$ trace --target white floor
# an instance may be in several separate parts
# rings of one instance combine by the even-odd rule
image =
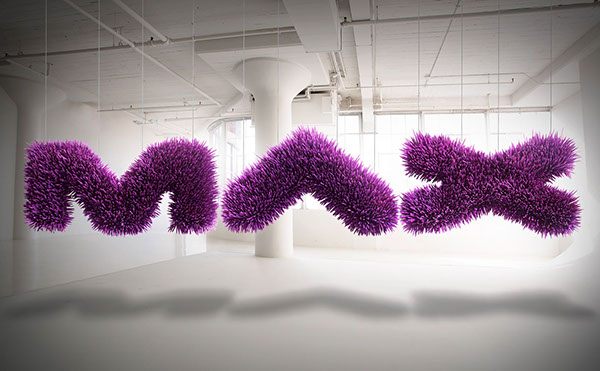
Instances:
[[[195,254],[206,251],[206,239],[202,236],[184,236],[168,233],[153,233],[123,237],[112,237],[99,234],[71,235],[56,235],[50,238],[26,240],[0,241],[0,297],[53,286],[158,262]]]
[[[267,259],[251,256],[246,245],[209,240],[208,252],[170,260],[11,296],[0,299],[0,369],[13,370],[430,370],[597,370],[600,365],[600,314],[599,253],[570,266],[504,268],[446,264],[353,259],[349,253],[339,260],[332,252],[298,249],[298,257],[291,259]]]

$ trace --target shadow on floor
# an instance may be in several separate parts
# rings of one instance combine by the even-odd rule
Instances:
[[[572,302],[565,295],[550,291],[528,291],[496,295],[486,295],[449,291],[422,291],[414,293],[414,305],[413,310],[416,315],[427,318],[450,318],[487,315],[502,313],[520,314],[547,317],[569,318],[574,319],[595,317],[595,311]]]
[[[134,299],[117,290],[67,290],[56,292],[48,293],[25,299],[7,307],[3,312],[5,317],[14,318],[22,318],[53,315],[64,311],[73,310],[84,316],[113,317],[135,315],[151,312],[157,312],[168,316],[179,317],[215,314],[226,306],[233,298],[233,292],[225,290],[202,290],[173,292],[167,295],[159,295],[143,299]]]
[[[11,319],[56,315],[68,311],[74,311],[82,316],[111,317],[132,316],[149,313],[175,317],[206,316],[224,312],[233,317],[246,318],[257,318],[303,312],[323,308],[331,311],[369,318],[397,318],[412,315],[426,319],[462,318],[502,313],[571,319],[592,318],[596,316],[593,310],[577,304],[558,292],[548,291],[531,291],[510,293],[501,295],[484,295],[471,293],[447,291],[415,291],[411,307],[397,300],[351,290],[326,287],[308,289],[261,296],[250,299],[236,299],[232,290],[207,290],[179,291],[166,294],[142,297],[132,297],[118,290],[79,289],[75,290],[59,290],[16,297],[0,307],[2,316]]]
[[[365,317],[393,317],[405,315],[409,312],[405,304],[391,299],[382,298],[374,295],[361,293],[353,291],[330,288],[316,288],[280,294],[270,295],[248,300],[234,302],[228,311],[232,316],[243,317],[251,317],[270,316],[302,311],[314,308],[323,308]]]
[[[332,310],[368,317],[396,316],[406,314],[407,310],[405,304],[371,295],[367,295],[351,291],[329,288],[316,288],[302,291],[267,296],[249,300],[240,300],[233,303],[233,292],[225,290],[186,291],[140,299],[134,299],[117,290],[72,290],[47,293],[22,300],[18,300],[3,311],[4,317],[15,319],[59,314],[64,311],[75,311],[83,316],[114,317],[158,312],[170,316],[177,317],[211,315],[226,309],[231,316],[244,317],[270,316],[325,307]]]

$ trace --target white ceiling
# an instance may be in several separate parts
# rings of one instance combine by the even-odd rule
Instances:
[[[497,101],[497,71],[501,72],[500,94],[508,105],[513,93],[550,63],[551,57],[556,58],[600,22],[600,7],[589,9],[552,12],[552,38],[550,37],[550,12],[519,15],[502,15],[499,28],[497,16],[465,19],[461,26],[460,9],[451,24],[449,20],[423,21],[419,26],[417,22],[379,25],[374,28],[375,72],[378,84],[385,88],[374,89],[375,103],[381,99],[402,108],[414,106],[418,95],[417,82],[422,82],[421,96],[424,101],[438,99],[455,106],[462,94],[464,102]],[[172,39],[200,35],[208,35],[257,29],[294,26],[283,3],[277,0],[221,0],[217,2],[197,0],[144,0],[144,16],[155,28]],[[333,68],[326,53],[306,53],[301,46],[255,49],[194,54],[192,42],[173,45],[146,47],[148,53],[220,102],[227,103],[241,93],[231,82],[231,69],[244,57],[279,55],[305,65],[313,74],[313,84],[327,84]],[[197,102],[211,103],[204,97],[130,49],[100,52],[100,103],[102,107],[119,107]],[[0,51],[9,55],[44,52],[44,2],[37,0],[2,0],[0,19]],[[98,46],[98,26],[62,1],[48,1],[48,51],[93,48]],[[96,101],[98,82],[98,55],[94,52],[49,57],[50,75],[54,80],[88,93],[73,95],[81,100]],[[458,0],[374,0],[377,18],[407,17],[420,15],[453,14]],[[359,104],[361,91],[357,88],[360,74],[352,28],[343,28],[341,52],[346,70],[345,86],[350,89],[340,92],[343,97],[351,97]],[[135,42],[143,41],[140,24],[109,0],[100,0],[101,20]],[[508,8],[550,5],[550,0],[505,1],[488,0],[464,0],[464,13]],[[578,89],[575,59],[563,69],[568,72],[554,71],[554,102]],[[549,88],[542,84],[537,91],[519,105],[549,105]],[[18,58],[14,61],[38,71],[44,71],[44,57]],[[75,4],[97,17],[98,0],[74,0]],[[100,33],[100,45],[109,46],[119,43],[103,29]],[[24,70],[12,65],[0,65],[0,74],[22,74]],[[351,14],[348,0],[339,0],[338,7],[340,18]],[[140,15],[142,0],[124,0]],[[216,107],[207,105],[206,114],[216,113]],[[144,41],[153,35],[145,31]],[[474,74],[493,74],[489,76],[470,76]],[[566,0],[559,3],[583,2]]]

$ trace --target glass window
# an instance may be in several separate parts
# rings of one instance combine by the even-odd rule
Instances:
[[[387,115],[375,115],[375,121],[376,127],[375,148],[373,151],[375,154],[375,167],[377,172],[392,188],[397,193],[405,191],[410,188],[413,184],[419,182],[406,176],[404,170],[400,156],[400,150],[405,141],[409,139],[414,133],[418,131],[418,114],[389,114]]]
[[[343,115],[338,117],[338,142],[341,148],[342,148],[349,154],[355,157],[359,157],[361,154],[361,134],[360,115]]]
[[[466,113],[462,114],[458,113],[445,114],[429,113],[424,115],[423,131],[435,135],[444,135],[456,139],[462,138],[467,146],[472,146],[479,151],[488,151],[488,145],[486,133],[485,113]],[[462,131],[461,128],[461,120],[462,122]]]
[[[522,142],[536,133],[546,134],[550,132],[550,112],[503,112],[498,115],[498,113],[489,113],[490,139],[489,137],[490,147],[490,151],[499,150],[503,150],[509,148],[511,144]]]
[[[219,185],[222,189],[226,183],[227,179],[231,179],[240,174],[245,167],[254,160],[254,128],[252,127],[250,119],[237,119],[239,120],[222,121],[218,122],[210,129],[209,138],[210,145],[216,150],[219,179]]]

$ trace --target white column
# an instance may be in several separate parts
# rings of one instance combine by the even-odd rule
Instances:
[[[24,182],[25,148],[32,142],[36,140],[44,140],[44,125],[45,91],[43,83],[16,77],[0,76],[0,84],[17,106],[17,136],[16,153],[15,176],[14,216],[13,239],[29,239],[36,238],[39,234],[29,228],[25,221],[23,210],[24,200]],[[66,98],[65,93],[49,84],[47,101],[48,109]]]
[[[14,216],[15,173],[16,155],[17,127],[17,106],[0,85],[0,166],[3,171],[0,180],[0,211],[0,240],[13,240]]]
[[[252,118],[255,126],[256,154],[263,155],[268,148],[277,144],[287,136],[292,130],[291,104],[294,97],[311,82],[311,74],[307,69],[295,63],[278,59],[266,58],[254,58],[238,65],[235,72],[238,78],[253,95],[255,99],[254,109]],[[273,223],[262,231],[256,233],[255,242],[255,256],[270,257],[290,257],[293,253],[293,218],[292,211],[290,208]]]

